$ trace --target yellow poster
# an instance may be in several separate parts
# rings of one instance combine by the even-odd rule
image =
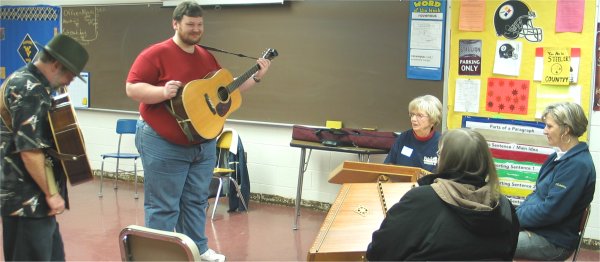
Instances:
[[[570,85],[569,87],[552,85],[545,85],[541,84],[537,86],[536,107],[536,112],[535,117],[540,120],[541,114],[547,106],[554,103],[563,102],[567,101],[576,103],[581,105],[582,87],[579,85]]]
[[[553,48],[544,48],[544,62],[543,71],[542,84],[568,86],[570,78],[570,53],[569,48]]]

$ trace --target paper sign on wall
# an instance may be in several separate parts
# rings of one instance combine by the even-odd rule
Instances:
[[[464,112],[479,113],[479,99],[481,84],[481,80],[477,79],[467,79],[457,78],[456,81],[455,102],[454,109],[455,112]]]
[[[513,76],[519,76],[521,60],[522,43],[518,41],[514,41],[498,40],[497,45],[494,63],[493,74],[499,74]]]
[[[85,81],[85,82],[78,78],[74,78],[74,80],[69,84],[67,88],[69,95],[71,103],[75,108],[89,108],[89,94],[90,72],[81,72],[80,75]]]
[[[568,48],[560,48],[546,47],[543,52],[544,66],[542,80],[542,84],[569,86],[570,68],[570,53]]]
[[[485,18],[485,0],[473,0],[469,1],[460,1],[459,30],[464,31],[478,31],[480,32],[484,30]]]
[[[571,48],[570,53],[571,51],[570,66],[570,83],[578,83],[578,75],[580,64],[581,48]],[[538,47],[536,50],[536,55],[534,69],[534,81],[542,81],[542,77],[544,68],[544,48]]]
[[[528,80],[522,80],[499,78],[489,78],[488,82],[486,100],[486,110],[490,112],[508,113],[525,115],[528,113],[529,89],[530,84]]]
[[[551,85],[545,85],[541,84],[535,89],[537,90],[536,103],[536,112],[535,114],[536,118],[541,118],[542,113],[548,105],[555,103],[562,102],[573,102],[581,105],[581,94],[582,90],[581,86],[577,85],[572,85],[567,88],[563,86]]]
[[[545,146],[547,141],[543,135],[544,123],[506,119],[499,119],[467,116],[463,116],[461,127],[466,127],[475,129],[485,137],[493,157],[499,180],[501,192],[515,205],[522,203],[526,196],[530,194],[534,188],[542,163],[547,159],[548,155],[554,152],[553,148]]]
[[[444,39],[445,32],[446,0],[430,0],[426,1],[410,1],[409,32],[409,44],[407,58],[407,79],[441,80],[443,75]]]
[[[478,76],[481,75],[481,58],[482,40],[459,40],[459,60],[458,75],[474,75]]]

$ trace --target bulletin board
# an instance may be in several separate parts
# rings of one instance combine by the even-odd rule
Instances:
[[[589,118],[589,112],[592,90],[592,79],[594,70],[595,42],[596,26],[595,22],[596,0],[570,0],[568,5],[572,5],[576,2],[582,2],[583,18],[581,33],[571,32],[556,33],[557,15],[557,5],[560,1],[531,0],[525,1],[504,1],[492,0],[480,1],[484,4],[483,31],[467,31],[459,29],[460,17],[468,17],[465,13],[461,13],[461,9],[467,9],[461,2],[480,2],[453,0],[451,4],[451,25],[449,71],[448,80],[448,129],[460,128],[463,116],[471,116],[536,121],[536,112],[544,108],[545,103],[555,101],[553,97],[563,102],[566,97],[575,99],[579,92],[579,101]],[[579,65],[576,83],[572,83],[568,86],[545,85],[540,81],[533,81],[536,61],[536,52],[539,48],[547,49],[556,48],[579,49]],[[505,4],[514,2],[524,3],[530,11],[535,12],[535,18],[529,19],[533,27],[541,29],[542,37],[541,41],[533,42],[521,36],[511,40],[503,36],[499,36],[495,26],[495,18],[497,10]],[[528,91],[520,102],[526,106],[523,111],[516,107],[512,113],[508,112],[510,105],[506,103],[506,110],[488,110],[489,95],[488,84],[499,85],[503,83],[515,85],[528,85]],[[498,41],[508,41],[517,45],[520,49],[520,68],[517,76],[494,73],[496,59],[500,52],[498,45]],[[461,39],[466,47],[465,40],[481,40],[480,51],[480,75],[459,75],[459,51]],[[466,105],[477,109],[455,110],[457,103],[457,81],[464,86],[476,86],[476,81],[480,83],[478,103]],[[471,89],[459,89],[458,92]],[[518,50],[512,50],[516,54]]]
[[[547,145],[543,130],[544,125],[539,118],[542,111],[550,103],[566,101],[578,102],[589,117],[593,87],[596,25],[595,18],[596,0],[560,0],[556,1],[534,0],[519,1],[477,0],[464,1],[452,0],[451,5],[451,19],[450,52],[448,82],[448,108],[447,121],[449,129],[467,127],[475,129],[484,135],[492,152],[500,180],[501,190],[516,206],[534,189],[539,169],[548,155],[555,151]],[[585,133],[580,140],[588,140]]]

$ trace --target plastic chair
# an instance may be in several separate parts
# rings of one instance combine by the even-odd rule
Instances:
[[[122,230],[119,235],[119,244],[122,261],[200,261],[200,254],[197,246],[192,239],[185,235],[180,233],[152,229],[135,225],[129,225]]]
[[[580,250],[584,235],[587,224],[588,219],[591,212],[591,205],[588,205],[584,211],[580,222],[579,233],[579,237],[577,246],[574,252],[572,257],[572,261],[576,261]]]
[[[219,183],[215,197],[215,201],[211,217],[211,220],[214,220],[214,216],[217,208],[219,199],[221,195],[221,190],[223,189],[223,185],[225,181],[231,181],[235,187],[237,195],[241,201],[247,213],[248,208],[242,195],[240,186],[234,178],[232,178],[232,174],[237,173],[237,168],[238,162],[230,161],[229,156],[229,150],[231,146],[233,135],[231,131],[226,130],[218,137],[216,145],[217,149],[217,165],[213,172],[213,178],[218,179]],[[231,168],[233,164],[234,169]]]
[[[116,173],[114,183],[114,190],[118,189],[117,184],[120,170],[126,173],[131,173],[131,171],[126,171],[119,168],[120,160],[123,159],[133,159],[134,168],[133,173],[135,177],[135,182],[134,186],[135,190],[134,198],[138,200],[137,183],[137,160],[141,156],[137,153],[121,153],[121,144],[123,135],[128,134],[135,134],[136,132],[137,119],[118,119],[116,126],[116,132],[119,136],[118,144],[116,153],[110,153],[102,154],[101,175],[100,190],[98,194],[99,198],[103,196],[102,192],[103,186],[104,167],[104,163],[107,158],[112,158],[116,159]]]

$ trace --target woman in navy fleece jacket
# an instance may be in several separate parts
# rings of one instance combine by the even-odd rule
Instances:
[[[557,152],[550,155],[541,168],[536,184],[536,188],[517,209],[517,214],[521,228],[515,258],[539,260],[563,260],[569,257],[576,247],[578,236],[578,229],[583,210],[589,205],[593,198],[596,178],[595,169],[588,145],[584,142],[579,142],[578,138],[587,130],[588,121],[581,106],[574,103],[567,102],[549,105],[542,114],[542,119],[545,123],[544,133],[547,137],[550,146],[556,147]]]

